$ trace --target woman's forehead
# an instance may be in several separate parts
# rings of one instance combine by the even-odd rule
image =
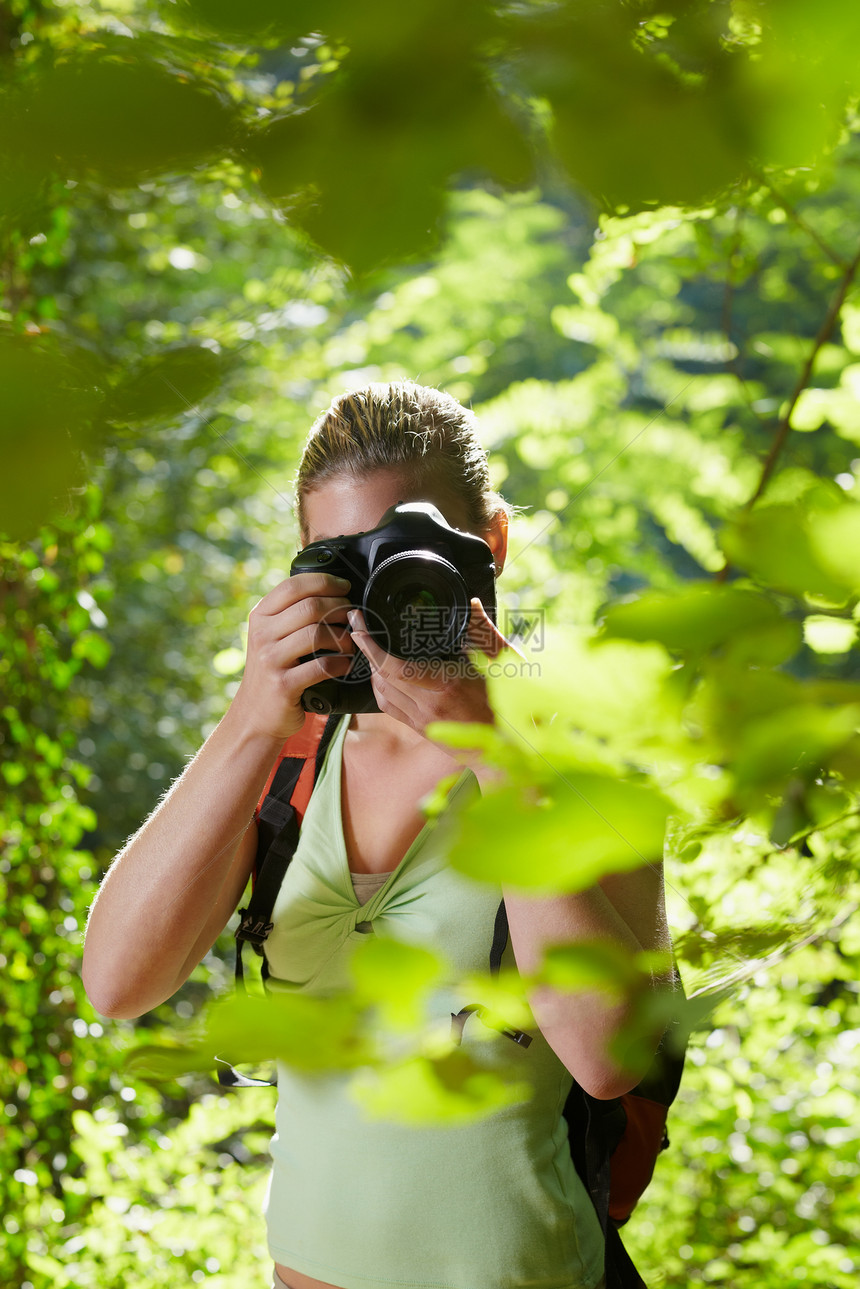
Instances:
[[[452,499],[448,491],[431,483],[419,484],[402,472],[395,470],[379,470],[359,478],[344,474],[333,476],[307,492],[304,498],[304,515],[305,531],[302,536],[305,543],[344,534],[352,534],[377,527],[387,510],[401,502],[425,501],[435,505],[453,527],[467,528],[469,524],[467,505],[461,498]]]

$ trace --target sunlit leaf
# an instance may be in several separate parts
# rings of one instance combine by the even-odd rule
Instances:
[[[742,746],[735,758],[733,768],[739,786],[744,789],[763,784],[776,784],[797,770],[812,771],[827,763],[834,754],[855,737],[860,726],[860,703],[830,710],[812,705],[797,707],[751,722],[745,727]]]
[[[677,719],[678,703],[671,685],[672,660],[658,644],[598,639],[557,627],[552,630],[546,649],[529,655],[510,675],[489,670],[488,684],[501,735],[524,749],[551,746],[554,735],[563,747],[563,730],[572,728],[624,743],[629,751],[657,736]]]
[[[727,961],[767,957],[776,950],[790,950],[791,946],[798,944],[815,928],[808,922],[802,924],[773,922],[765,925],[748,924],[724,928],[717,932],[710,932],[705,936],[699,931],[689,931],[674,937],[673,948],[678,961],[699,969],[713,963],[725,970]]]
[[[736,638],[738,634],[770,628],[780,622],[781,616],[776,605],[755,591],[709,583],[697,583],[671,595],[663,592],[646,593],[635,600],[610,607],[604,616],[604,630],[607,635],[637,640],[656,640],[672,651],[695,653],[712,649]]]
[[[256,997],[235,995],[211,1003],[197,1026],[182,1041],[161,1045],[149,1045],[133,1051],[127,1060],[128,1071],[149,1078],[170,1078],[195,1070],[214,1069],[216,1057],[235,1065],[246,1062],[257,1065],[278,1059],[307,1072],[354,1068],[372,1060],[373,1052],[361,1032],[361,1008],[348,997],[319,998],[297,993]]]
[[[11,787],[17,787],[28,777],[28,768],[26,764],[17,761],[5,760],[0,765],[0,770],[6,783]]]
[[[478,1121],[506,1107],[529,1099],[532,1089],[528,1083],[511,1081],[483,1067],[462,1050],[456,1049],[436,1057],[420,1056],[384,1069],[357,1076],[353,1085],[353,1095],[364,1110],[374,1117],[419,1126],[464,1124]]]
[[[814,431],[819,429],[826,420],[841,430],[846,438],[857,438],[860,433],[860,416],[856,394],[847,388],[828,389],[808,388],[802,392],[792,413],[791,423],[793,431]]]
[[[848,652],[857,641],[857,627],[854,621],[820,615],[811,615],[804,619],[803,627],[804,641],[817,652],[825,654],[832,653],[838,654]]]
[[[479,1000],[483,1011],[481,1018],[486,1026],[495,1031],[510,1029],[529,1030],[536,1024],[527,997],[527,988],[523,978],[516,970],[503,968],[496,974],[482,973],[466,977],[459,985],[459,994],[464,1007]]]
[[[72,646],[72,656],[84,659],[92,665],[98,668],[106,666],[112,654],[112,645],[105,637],[91,631],[85,631],[76,637]]]
[[[536,976],[538,982],[560,990],[573,991],[598,989],[621,995],[641,987],[655,969],[666,973],[671,967],[671,955],[651,955],[647,957],[631,954],[625,946],[607,939],[589,939],[566,944],[552,946],[546,950],[543,962]]]
[[[836,581],[854,594],[860,593],[860,560],[856,557],[860,546],[860,504],[847,504],[831,511],[814,515],[811,519],[809,528],[811,548],[819,562]]]
[[[423,1005],[430,990],[439,980],[444,967],[438,956],[426,949],[377,936],[370,936],[356,946],[350,966],[358,997],[366,1006],[378,1009],[386,1022],[394,1028],[418,1028],[423,1012]]]
[[[633,870],[662,856],[665,825],[671,806],[655,788],[606,776],[564,771],[536,789],[512,787],[491,790],[460,813],[449,860],[458,870],[477,880],[499,882],[525,890],[572,891],[584,890],[608,873]]]
[[[503,755],[505,740],[504,735],[494,726],[478,723],[467,723],[451,721],[437,721],[427,725],[427,733],[429,737],[453,749],[474,749],[495,757]]]
[[[760,154],[776,164],[786,166],[807,164],[836,141],[841,113],[856,87],[856,70],[849,51],[860,35],[857,11],[834,0],[822,0],[813,13],[801,0],[788,0],[762,8],[762,40],[755,57],[743,64],[743,77],[750,94],[751,120]]]
[[[767,585],[800,595],[820,596],[834,603],[842,603],[847,597],[857,571],[850,573],[851,581],[844,581],[830,559],[823,558],[820,541],[813,540],[801,514],[796,507],[771,505],[758,507],[730,525],[723,531],[723,544],[729,561],[747,570],[759,581]]]

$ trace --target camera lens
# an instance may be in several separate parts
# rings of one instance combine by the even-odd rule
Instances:
[[[407,551],[390,556],[375,569],[368,580],[365,593],[365,617],[371,634],[386,651],[402,659],[441,658],[455,654],[465,633],[470,614],[469,594],[465,582],[455,566],[441,556],[429,551]]]

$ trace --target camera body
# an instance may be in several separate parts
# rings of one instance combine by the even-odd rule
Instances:
[[[495,567],[491,551],[484,539],[451,527],[434,505],[423,502],[400,503],[387,511],[376,529],[310,543],[292,560],[291,575],[320,571],[349,580],[352,605],[362,610],[369,634],[384,651],[404,660],[456,660],[463,657],[462,647],[471,612],[470,599],[479,597],[489,617],[495,622]],[[308,711],[324,714],[379,711],[371,683],[371,669],[365,657],[358,651],[349,672],[343,677],[324,680],[304,692],[301,705]]]

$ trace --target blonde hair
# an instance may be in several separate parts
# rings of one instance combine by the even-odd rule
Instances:
[[[418,490],[428,485],[466,503],[470,520],[480,532],[486,529],[500,510],[509,513],[510,507],[490,485],[487,454],[479,442],[474,415],[451,396],[436,389],[407,382],[375,383],[339,396],[312,426],[296,477],[297,514],[302,531],[306,531],[305,500],[307,494],[331,478],[344,475],[359,479],[379,469],[402,471],[409,485]]]

